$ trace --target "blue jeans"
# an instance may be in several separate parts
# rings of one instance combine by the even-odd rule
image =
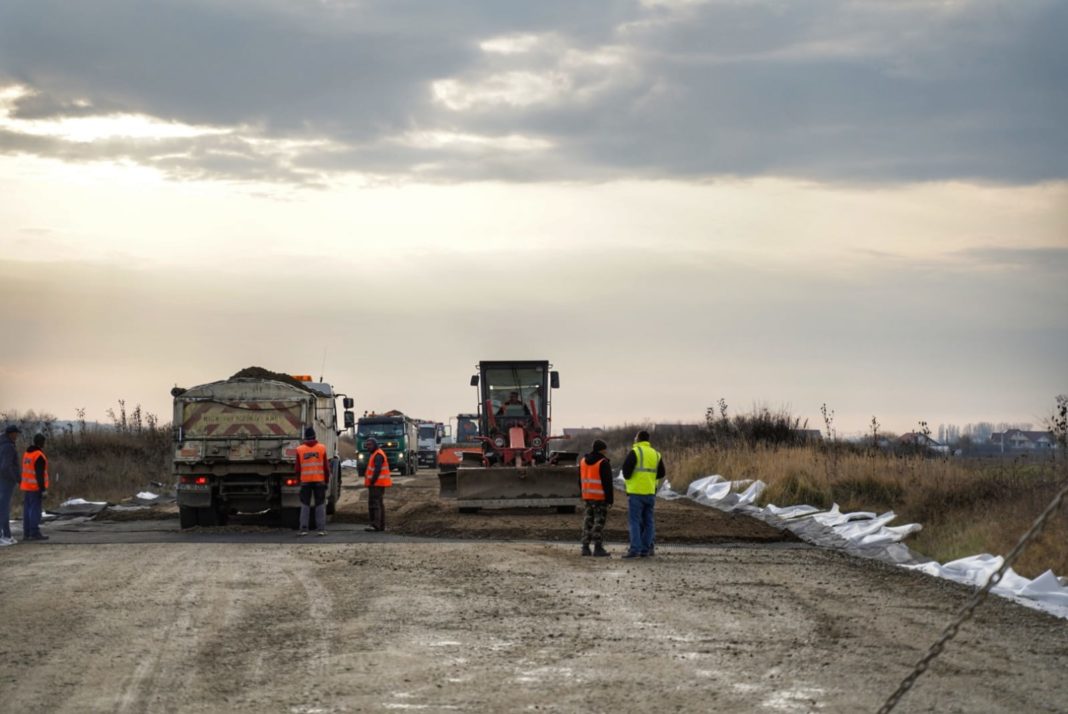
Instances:
[[[14,490],[18,487],[18,483],[5,480],[0,480],[0,537],[11,538],[10,521],[10,505]]]
[[[628,495],[628,519],[630,544],[628,553],[640,555],[647,554],[652,550],[655,536],[654,515],[655,495]]]
[[[24,491],[23,516],[23,538],[34,537],[42,535],[40,528],[42,513],[42,499],[40,491]]]

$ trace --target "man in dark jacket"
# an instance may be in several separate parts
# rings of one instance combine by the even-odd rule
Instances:
[[[613,481],[611,466],[606,454],[607,446],[603,440],[594,440],[591,450],[580,462],[580,475],[582,492],[585,508],[582,535],[582,556],[607,557],[611,555],[603,548],[603,534],[608,510],[614,502]],[[590,548],[591,542],[594,546],[592,553]]]
[[[376,439],[369,437],[364,442],[364,447],[369,453],[368,461],[365,473],[365,486],[368,492],[369,525],[364,530],[371,532],[385,531],[385,517],[384,498],[385,488],[392,486],[391,474],[387,457],[384,451],[379,447]]]
[[[666,476],[664,462],[660,453],[651,447],[649,431],[642,430],[637,433],[632,450],[623,461],[622,472],[628,497],[628,518],[630,546],[623,558],[651,557],[655,554],[655,528],[654,517],[655,495]]]
[[[12,536],[10,528],[10,505],[14,491],[19,488],[21,480],[21,462],[16,445],[17,435],[21,432],[16,425],[9,425],[5,428],[4,435],[0,440],[0,546],[14,545],[16,541]]]

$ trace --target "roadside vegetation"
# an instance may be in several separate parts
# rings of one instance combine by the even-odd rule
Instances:
[[[17,425],[21,431],[17,446],[21,453],[30,443],[35,433],[42,433],[48,438],[44,448],[49,461],[51,486],[44,508],[54,507],[69,498],[79,498],[116,503],[129,498],[144,490],[169,492],[173,486],[171,475],[171,430],[169,425],[160,425],[155,415],[145,413],[139,405],[128,411],[125,402],[120,400],[117,409],[108,409],[110,424],[87,423],[84,418],[85,409],[78,410],[78,418],[72,422],[60,422],[52,414],[31,412],[0,412],[0,423]],[[12,505],[16,512],[21,512],[21,499],[17,493]]]
[[[730,481],[760,480],[768,484],[759,503],[782,506],[806,504],[826,508],[837,502],[843,511],[893,511],[899,516],[896,525],[913,522],[923,524],[923,530],[905,540],[912,549],[942,562],[980,553],[1006,554],[1068,479],[1066,428],[1068,421],[1068,398],[1061,396],[1047,424],[1061,445],[1056,453],[973,458],[931,454],[915,447],[881,448],[877,420],[873,418],[872,436],[863,442],[844,442],[836,436],[832,411],[824,408],[824,428],[815,440],[810,429],[783,410],[754,409],[750,414],[729,416],[724,402],[709,410],[704,426],[660,426],[652,431],[652,444],[664,453],[671,487],[682,493],[697,478],[717,474]],[[1068,509],[1063,509],[1051,519],[1042,535],[1028,547],[1014,569],[1031,578],[1050,568],[1060,575],[1068,575]],[[606,441],[614,464],[621,464],[636,431],[649,425],[634,424],[610,429],[596,435]],[[583,452],[590,446],[582,441],[571,447]]]
[[[652,443],[664,453],[671,485],[681,493],[696,478],[717,474],[730,481],[763,480],[767,485],[760,504],[830,506],[837,502],[843,511],[895,511],[898,524],[917,522],[925,528],[905,541],[912,549],[942,562],[983,552],[1005,555],[1068,478],[1068,397],[1061,395],[1047,424],[1061,445],[1056,453],[975,458],[933,455],[917,448],[879,448],[881,433],[874,417],[870,439],[858,443],[839,440],[832,410],[822,409],[823,428],[816,432],[784,410],[754,409],[749,414],[730,415],[723,400],[708,410],[703,426],[663,426],[653,430]],[[25,449],[34,433],[45,433],[53,483],[46,508],[73,497],[117,503],[145,490],[171,489],[171,428],[137,406],[129,411],[122,400],[108,412],[110,424],[86,423],[82,409],[74,422],[59,422],[52,414],[0,412],[0,423],[18,425],[22,432],[17,447]],[[1068,509],[1062,509],[1015,565],[1018,573],[1032,577],[1051,567],[1058,575],[1068,575]],[[607,442],[613,464],[620,465],[637,431],[650,425],[628,424],[595,434]],[[563,447],[586,452],[593,435]],[[341,439],[342,458],[351,458],[355,450],[349,441]],[[16,496],[12,505],[18,514],[22,500]]]

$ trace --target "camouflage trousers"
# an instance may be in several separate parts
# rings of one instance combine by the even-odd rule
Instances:
[[[581,545],[603,544],[603,534],[608,512],[608,505],[602,501],[585,501],[585,507]]]

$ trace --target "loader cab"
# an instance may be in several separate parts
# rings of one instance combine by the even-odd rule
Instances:
[[[458,443],[468,443],[475,442],[480,433],[479,430],[479,414],[458,414],[457,419],[455,441]]]
[[[471,384],[479,389],[480,433],[491,435],[495,431],[505,431],[514,426],[520,426],[547,434],[550,430],[550,409],[549,390],[559,385],[559,374],[551,370],[549,361],[525,361],[519,362],[485,361],[479,363],[479,372],[471,378]]]

